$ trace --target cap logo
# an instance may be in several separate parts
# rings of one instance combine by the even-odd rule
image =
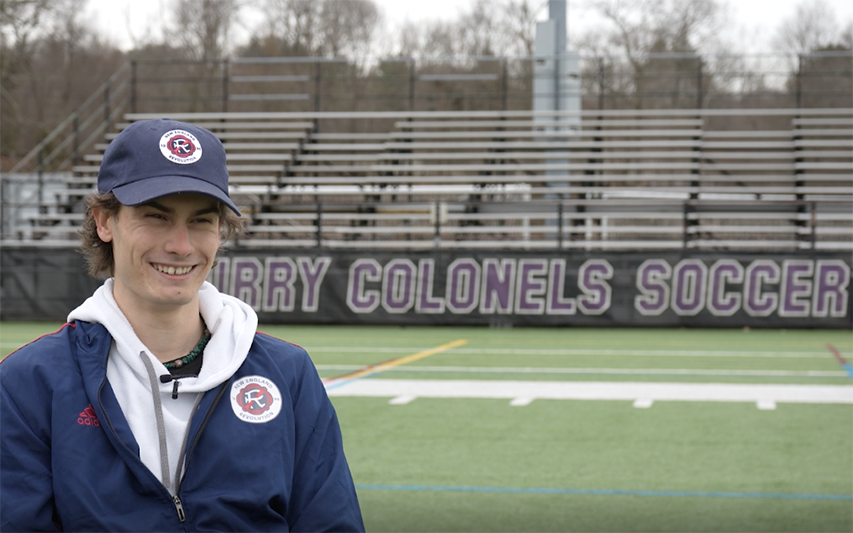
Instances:
[[[197,162],[202,156],[202,149],[201,145],[196,137],[190,133],[184,130],[171,130],[161,137],[159,146],[162,155],[175,164],[191,164]]]
[[[251,423],[265,423],[277,417],[282,408],[282,401],[281,394],[277,386],[270,380],[261,376],[248,376],[235,381],[232,385],[230,394],[232,409],[235,415],[243,421]]]

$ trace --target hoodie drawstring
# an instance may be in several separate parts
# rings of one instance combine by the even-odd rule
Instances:
[[[155,417],[156,421],[159,440],[161,471],[161,481],[165,487],[171,487],[171,481],[168,462],[168,452],[164,419],[162,409],[158,380],[153,365],[145,352],[143,351],[139,353],[148,373],[154,406]]]

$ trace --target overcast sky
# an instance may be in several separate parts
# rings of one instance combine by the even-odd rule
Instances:
[[[157,32],[165,19],[163,13],[168,7],[168,0],[88,0],[85,20],[91,20],[100,33],[125,50],[132,47],[132,41],[128,36],[129,32],[141,39],[147,32]],[[728,7],[731,23],[728,34],[723,38],[744,44],[739,51],[751,53],[772,52],[769,42],[779,24],[784,20],[793,16],[796,6],[803,0],[720,0]],[[419,21],[456,18],[459,12],[472,4],[473,0],[375,0],[384,11],[387,28],[390,32],[406,20]],[[582,0],[568,0],[568,16],[569,36],[604,23],[600,17],[586,6],[589,2]],[[834,10],[841,27],[853,18],[853,0],[824,0]],[[541,11],[541,19],[547,18],[547,7]],[[247,26],[253,24],[250,20],[243,23]]]

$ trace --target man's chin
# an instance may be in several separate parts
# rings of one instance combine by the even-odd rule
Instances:
[[[177,308],[196,303],[199,286],[192,289],[183,289],[179,291],[166,291],[157,296],[155,299],[156,304],[164,308]]]

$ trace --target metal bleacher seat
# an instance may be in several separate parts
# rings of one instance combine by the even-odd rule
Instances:
[[[169,115],[211,129],[226,145],[233,197],[246,209],[249,234],[239,242],[245,246],[326,247],[450,248],[481,247],[622,249],[643,248],[780,248],[853,249],[853,110],[778,110],[789,127],[722,128],[716,118],[722,115],[753,117],[753,110],[583,111],[563,121],[529,112],[355,113],[185,113]],[[36,239],[68,239],[83,216],[71,212],[67,218],[33,214],[19,229]],[[65,197],[80,197],[91,191],[106,142],[101,144],[65,177]],[[390,127],[377,131],[318,131],[318,124],[381,120]],[[160,117],[138,114],[125,116],[117,131],[133,121]]]
[[[169,118],[191,122],[211,130],[226,146],[228,167],[233,183],[267,185],[275,183],[285,172],[315,126],[314,122],[255,113],[171,113]],[[117,123],[117,131],[106,134],[106,140],[112,139],[133,121],[161,118],[159,114],[137,114],[124,115],[127,122]],[[97,148],[101,154],[86,156],[86,161],[99,163],[107,144],[98,144]],[[77,166],[75,172],[93,174],[97,168]]]

